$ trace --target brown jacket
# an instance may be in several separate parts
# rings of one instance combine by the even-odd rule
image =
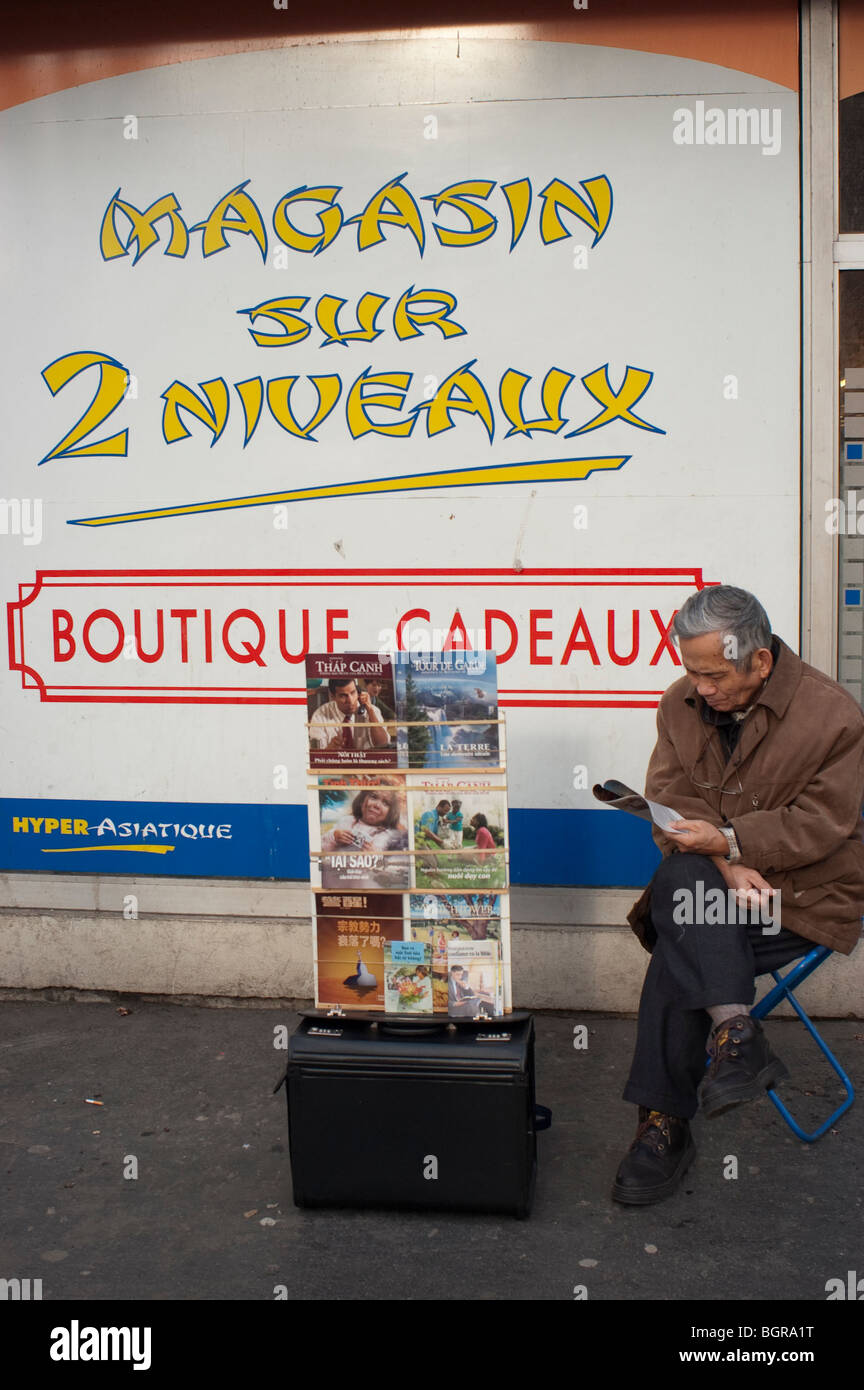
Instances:
[[[781,926],[847,955],[860,937],[864,898],[864,715],[857,702],[832,679],[806,663],[780,641],[780,653],[770,677],[743,726],[737,747],[727,762],[718,731],[701,718],[702,701],[686,677],[675,682],[661,697],[657,719],[658,739],[647,769],[646,795],[677,810],[683,818],[733,826],[745,866],[758,870],[781,895]],[[652,949],[655,935],[650,919],[650,885],[627,916],[645,949]],[[655,828],[654,837],[664,856],[675,851],[672,839]]]

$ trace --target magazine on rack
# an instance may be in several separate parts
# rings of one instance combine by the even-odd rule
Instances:
[[[391,658],[377,653],[348,653],[344,654],[310,654],[306,658],[307,708],[309,755],[309,766],[313,768],[338,767],[395,766],[398,760],[393,673]]]
[[[432,971],[431,948],[426,944],[418,942],[394,941],[384,943],[385,1008],[388,1013],[428,1014],[433,1012]]]
[[[502,901],[506,906],[506,895],[491,892],[480,894],[440,894],[430,893],[410,895],[410,932],[412,940],[431,946],[433,1003],[436,1012],[448,1012],[448,945],[454,941],[494,941],[503,943]]]
[[[500,943],[495,942],[452,941],[448,945],[448,1013],[454,1017],[474,1017],[483,1013],[496,1016],[503,1014],[503,978]]]
[[[394,667],[400,765],[409,768],[460,768],[498,764],[500,756],[496,659],[495,652],[478,651],[430,653],[397,653]]]
[[[401,891],[410,888],[409,839],[404,775],[370,771],[366,773],[322,775],[317,780],[318,816],[311,818],[310,830],[313,870],[313,886],[333,891]]]
[[[377,893],[334,893],[319,891],[314,894],[315,974],[315,1003],[318,1008],[340,1007],[344,1009],[383,1010],[385,1006],[384,979],[384,946],[386,942],[403,940],[403,900],[401,894]]]
[[[467,777],[454,779],[428,777],[408,787],[408,810],[412,828],[414,853],[414,887],[418,890],[442,890],[446,892],[479,892],[506,887],[507,806],[505,788],[502,783],[479,777]]]

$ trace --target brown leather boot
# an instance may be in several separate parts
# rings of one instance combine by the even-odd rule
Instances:
[[[710,1065],[700,1087],[700,1102],[703,1115],[713,1118],[741,1103],[754,1099],[788,1076],[788,1070],[783,1062],[771,1051],[761,1024],[747,1014],[720,1023],[713,1029],[709,1039]]]
[[[687,1120],[639,1107],[639,1123],[633,1143],[619,1167],[611,1194],[613,1199],[623,1204],[646,1205],[663,1199],[674,1192],[695,1157],[696,1151]]]

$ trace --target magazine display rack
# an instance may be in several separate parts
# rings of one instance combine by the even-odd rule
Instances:
[[[496,1017],[512,1012],[505,722],[498,707],[495,653],[457,651],[387,656],[376,653],[315,654],[307,657],[308,800],[316,1008],[326,1013],[446,1019]]]

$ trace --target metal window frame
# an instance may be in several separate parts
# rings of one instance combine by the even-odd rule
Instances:
[[[825,529],[825,502],[839,493],[839,401],[837,388],[839,263],[838,246],[838,141],[837,0],[802,0],[800,11],[801,225],[801,295],[802,347],[801,372],[801,653],[805,660],[836,678],[838,667],[839,592],[838,538]],[[864,264],[864,241],[857,237],[853,255]]]

